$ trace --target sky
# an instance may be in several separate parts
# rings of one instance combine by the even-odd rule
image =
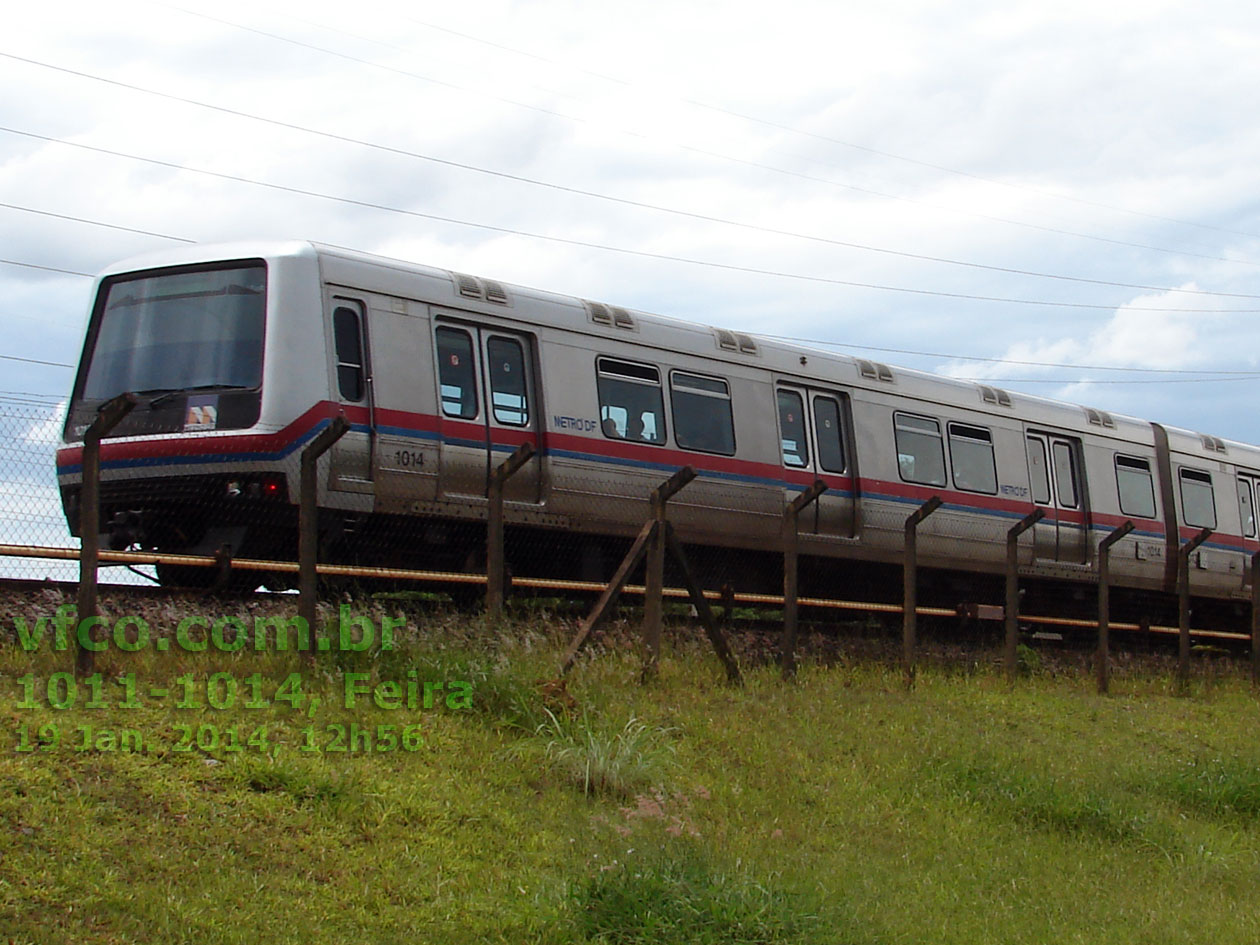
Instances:
[[[978,3],[677,0],[616,5],[564,0],[464,0],[460,3],[118,2],[21,4],[7,11],[0,43],[0,389],[0,412],[10,444],[49,434],[47,415],[67,394],[85,323],[90,280],[82,275],[132,255],[189,241],[306,238],[731,329],[807,340],[889,363],[963,377],[1240,440],[1260,443],[1258,325],[1260,283],[1260,9],[1230,3]]]

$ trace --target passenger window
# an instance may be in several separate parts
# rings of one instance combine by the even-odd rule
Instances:
[[[1030,483],[1034,503],[1045,505],[1051,503],[1049,476],[1045,442],[1037,437],[1028,436],[1026,442],[1026,448],[1028,460]]]
[[[515,339],[496,336],[487,340],[487,357],[489,368],[490,397],[493,415],[496,422],[514,426],[526,426],[529,421],[529,413],[524,352],[521,344]]]
[[[1153,479],[1148,460],[1117,455],[1115,461],[1120,510],[1122,514],[1140,518],[1153,519],[1156,515]]]
[[[476,371],[471,336],[465,331],[448,327],[439,327],[436,332],[440,400],[443,415],[464,419],[474,419],[478,413],[478,401],[476,387]]]
[[[828,472],[843,473],[847,471],[847,467],[844,444],[844,433],[839,402],[834,397],[817,396],[813,397],[815,437],[818,453],[819,465]]]
[[[951,422],[948,426],[951,459],[955,487],[968,491],[997,494],[997,482],[994,453],[991,434],[988,429]]]
[[[810,463],[809,449],[807,439],[807,424],[804,411],[804,404],[800,395],[794,391],[779,389],[777,395],[781,441],[782,458],[785,465],[798,468],[808,467]]]
[[[1252,483],[1250,479],[1240,478],[1237,481],[1237,486],[1243,535],[1247,537],[1256,537],[1256,522],[1254,510]]]
[[[351,307],[339,306],[334,310],[333,324],[338,386],[341,398],[348,401],[362,401],[365,392],[363,348],[359,311]]]
[[[602,429],[605,435],[611,438],[662,445],[665,441],[663,398],[659,372],[655,367],[608,358],[597,358],[597,385]]]
[[[675,372],[671,376],[671,400],[676,442],[682,448],[727,455],[735,454],[735,444],[731,401],[727,381],[720,379]]]
[[[1078,507],[1076,465],[1070,444],[1057,440],[1052,446],[1052,454],[1056,489],[1060,507],[1073,509]]]
[[[905,481],[933,485],[944,486],[946,482],[944,451],[938,420],[899,413],[894,413],[894,427],[900,477]]]
[[[1203,528],[1216,528],[1216,520],[1211,474],[1194,469],[1180,468],[1179,475],[1182,502],[1183,520],[1186,525]]]

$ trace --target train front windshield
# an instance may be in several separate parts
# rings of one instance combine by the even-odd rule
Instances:
[[[93,321],[87,371],[75,400],[98,402],[125,392],[138,393],[219,389],[257,389],[261,383],[267,269],[257,262],[234,267],[120,278],[105,282]]]

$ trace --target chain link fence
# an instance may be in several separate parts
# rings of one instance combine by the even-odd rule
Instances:
[[[61,504],[55,465],[64,417],[64,403],[35,395],[3,394],[0,398],[0,524],[0,542],[9,544],[63,547],[78,546],[77,540],[71,538]],[[77,577],[76,563],[27,558],[0,557],[0,576],[7,578],[73,580]]]
[[[225,546],[233,557],[295,562],[298,554],[297,472],[302,445],[264,443],[256,453],[230,453],[232,462],[197,454],[196,439],[163,437],[165,471],[157,478],[107,476],[102,498],[105,521],[114,518],[113,540],[101,546],[211,555]],[[437,447],[406,454],[414,469],[396,460],[406,452],[380,443],[373,448],[392,455],[358,455],[343,440],[331,450],[319,477],[326,492],[335,485],[341,510],[321,509],[318,558],[321,563],[479,575],[487,573],[485,479],[509,453],[497,450],[477,468],[464,457],[464,484],[440,481],[448,468]],[[599,472],[553,453],[546,471],[535,458],[504,486],[508,508],[505,558],[518,595],[565,597],[581,582],[588,597],[613,576],[641,526],[651,517],[650,494],[677,469],[666,464],[628,463]],[[690,542],[685,548],[696,577],[706,590],[775,596],[783,592],[781,526],[785,505],[797,492],[768,485],[753,488],[704,473],[669,501],[669,519]],[[807,597],[900,603],[902,565],[896,554],[909,505],[862,512],[827,494],[801,513],[800,595]],[[64,403],[28,395],[0,398],[0,544],[78,548],[62,507],[55,466],[64,422]],[[939,513],[923,527],[919,553],[939,558],[949,545],[1001,561],[1004,524]],[[77,562],[0,556],[0,577],[76,581]],[[890,557],[879,563],[809,553],[846,544],[859,529],[865,545],[884,544]],[[124,567],[103,561],[103,583],[139,583],[156,579],[161,566]],[[409,584],[418,591],[433,588],[469,604],[485,595],[485,584],[425,582]],[[215,578],[214,569],[167,566],[162,577],[172,583],[203,584]],[[935,594],[929,580],[919,602],[953,606],[965,598],[951,589]],[[297,585],[294,573],[259,574],[260,582],[278,589]],[[981,580],[980,602],[1001,603],[1000,583]],[[671,558],[665,580],[680,589],[681,574]],[[146,521],[127,521],[130,509],[148,509]],[[630,584],[642,584],[642,563],[631,573]],[[532,585],[530,578],[557,581],[556,588]],[[356,466],[367,474],[356,481]]]

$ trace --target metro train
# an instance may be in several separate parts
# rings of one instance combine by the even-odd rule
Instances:
[[[649,513],[649,492],[678,468],[691,464],[700,475],[670,502],[670,519],[709,586],[772,590],[781,577],[781,530],[785,504],[820,479],[828,488],[800,518],[803,593],[874,598],[899,585],[906,516],[933,495],[945,503],[919,527],[920,601],[999,600],[1008,528],[1037,507],[1046,514],[1019,542],[1019,568],[1029,591],[1057,607],[1094,601],[1099,541],[1128,519],[1137,527],[1110,552],[1114,602],[1153,617],[1169,613],[1179,545],[1206,527],[1213,533],[1191,558],[1196,605],[1225,620],[1239,617],[1250,594],[1248,558],[1259,549],[1260,448],[1151,422],[751,335],[307,242],[262,242],[185,247],[121,262],[99,275],[57,462],[63,506],[72,531],[78,529],[83,433],[104,400],[131,391],[140,402],[102,444],[101,528],[103,546],[207,554],[227,546],[235,556],[293,559],[296,549],[298,457],[305,444],[340,414],[352,427],[320,461],[318,499],[323,560],[466,571],[483,568],[488,478],[496,464],[527,440],[536,454],[506,485],[507,556],[513,573],[606,579]],[[163,582],[188,581],[192,569],[160,568]]]

